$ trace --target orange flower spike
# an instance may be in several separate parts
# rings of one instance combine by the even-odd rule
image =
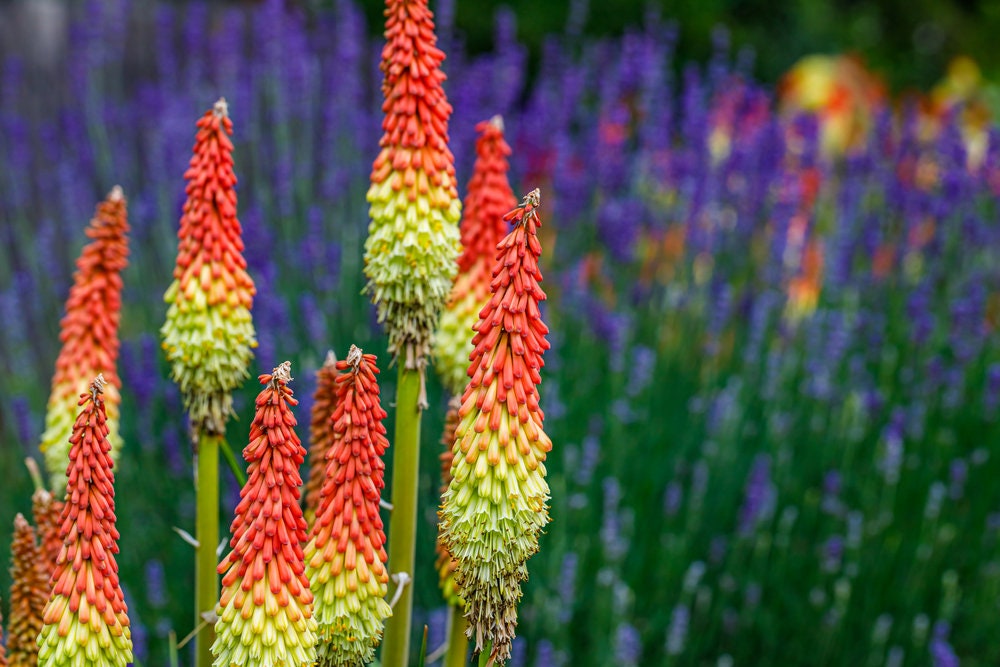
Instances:
[[[133,661],[129,620],[119,580],[115,555],[119,550],[115,516],[114,487],[108,422],[103,394],[107,384],[99,374],[77,403],[82,407],[76,419],[70,440],[67,494],[61,518],[60,536],[63,542],[54,573],[50,581],[51,589],[43,615],[43,626],[38,638],[38,664],[44,667],[67,667],[79,665],[100,665],[110,667],[123,667]]]
[[[480,122],[476,128],[480,134],[476,143],[477,156],[464,205],[461,226],[462,253],[458,259],[458,270],[448,303],[442,313],[434,344],[435,364],[446,386],[454,396],[460,394],[468,380],[467,372],[472,348],[470,341],[473,327],[477,322],[479,311],[489,297],[492,271],[497,246],[508,230],[502,216],[516,206],[517,202],[508,180],[510,148],[504,137],[502,117],[495,116],[489,121]]]
[[[76,263],[77,268],[66,304],[66,313],[60,322],[62,347],[57,359],[40,447],[43,453],[52,488],[58,498],[66,486],[65,474],[68,461],[69,441],[77,411],[77,399],[97,374],[102,373],[107,380],[106,401],[113,458],[117,458],[121,443],[118,428],[121,383],[116,371],[120,343],[118,333],[121,312],[122,272],[128,264],[128,237],[127,204],[121,188],[116,185],[98,206],[85,233],[91,241],[83,249]]]
[[[12,582],[10,593],[9,637],[7,642],[8,660],[11,667],[36,667],[38,660],[38,646],[36,642],[43,625],[43,613],[48,597],[49,572],[43,566],[40,549],[37,543],[35,530],[20,513],[14,518],[14,529],[11,547],[11,566],[10,571]]]
[[[305,516],[308,525],[312,525],[320,502],[321,492],[326,474],[326,455],[333,440],[333,424],[331,419],[336,403],[336,383],[337,371],[335,354],[330,350],[323,365],[316,373],[317,382],[311,414],[309,460],[309,476],[306,482]]]
[[[62,541],[60,537],[60,517],[63,510],[64,503],[55,499],[52,494],[43,489],[39,489],[32,495],[32,510],[40,543],[40,564],[44,568],[47,580],[54,571],[62,545]]]
[[[249,442],[242,453],[248,464],[248,475],[231,527],[230,553],[218,567],[223,586],[217,612],[216,639],[212,647],[215,667],[305,667],[315,662],[316,624],[312,617],[312,597],[304,571],[302,544],[306,538],[306,523],[299,503],[302,480],[298,471],[307,454],[294,430],[297,422],[290,408],[298,404],[288,386],[291,364],[286,361],[269,374],[260,375],[259,380],[264,387],[256,399],[256,413],[250,428]]]
[[[548,521],[547,504],[549,497],[544,462],[553,444],[542,429],[544,415],[538,404],[539,370],[544,366],[542,355],[548,348],[546,325],[541,321],[538,303],[546,298],[539,284],[542,278],[537,262],[542,250],[537,238],[539,194],[537,188],[503,219],[514,224],[512,231],[498,244],[491,285],[491,297],[481,309],[475,331],[468,384],[463,394],[455,436],[451,471],[453,478],[442,497],[440,520],[442,540],[457,563],[456,579],[465,602],[470,636],[475,636],[477,652],[492,641],[491,660],[501,664],[508,658],[517,620],[517,604],[521,595],[520,582],[527,578],[526,560],[538,550],[538,536]]]
[[[353,345],[346,360],[337,362],[338,371],[336,407],[332,415],[333,439],[327,458],[326,474],[319,507],[305,552],[307,573],[315,599],[315,616],[319,626],[318,666],[323,667],[352,667],[370,662],[381,639],[384,622],[392,613],[385,599],[389,577],[386,567],[385,535],[379,509],[385,466],[382,458],[389,444],[383,423],[386,413],[381,407],[375,355],[364,353]]]
[[[231,136],[233,127],[225,100],[221,98],[198,122],[193,156],[185,176],[187,197],[180,222],[178,253],[172,282],[163,299],[169,304],[166,321],[161,329],[162,345],[172,369],[172,377],[179,386],[194,430],[207,435],[224,435],[226,420],[232,412],[231,392],[248,376],[248,366],[256,340],[250,312],[255,291],[254,283],[247,272],[241,226],[236,216],[237,199]]]
[[[402,359],[405,368],[423,370],[440,313],[446,301],[456,269],[455,259],[460,251],[458,227],[461,206],[457,194],[453,157],[448,147],[447,125],[452,109],[441,86],[445,76],[440,67],[445,55],[436,45],[432,12],[427,8],[427,0],[386,0],[385,45],[382,52],[384,129],[379,154],[373,164],[368,194],[370,225],[365,247],[366,288],[377,308],[379,321],[385,324],[389,335],[389,352]]]

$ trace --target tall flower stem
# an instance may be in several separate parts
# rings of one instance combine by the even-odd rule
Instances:
[[[448,614],[449,618],[448,637],[448,644],[443,667],[467,667],[469,640],[466,634],[467,622],[460,608],[449,605]]]
[[[216,549],[219,542],[219,454],[221,437],[201,432],[198,438],[197,473],[196,538],[198,543],[195,574],[196,624],[208,621],[202,615],[215,609],[219,599],[218,560]],[[211,647],[215,639],[214,622],[210,622],[196,634],[196,666],[209,667],[213,662]]]
[[[415,555],[419,469],[420,433],[421,410],[418,404],[422,388],[422,371],[407,369],[405,364],[400,362],[396,398],[396,418],[393,445],[392,503],[393,508],[389,524],[388,549],[388,564],[393,573],[405,572],[413,578]],[[393,616],[387,620],[381,658],[383,667],[407,667],[412,619],[413,586],[405,586],[393,610]]]

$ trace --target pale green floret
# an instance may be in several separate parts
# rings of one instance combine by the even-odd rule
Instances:
[[[515,429],[516,415],[504,415],[511,440],[508,450],[501,449],[498,464],[489,465],[487,452],[498,449],[498,434],[490,431],[476,432],[473,427],[480,413],[474,409],[464,418],[456,431],[452,480],[442,499],[441,521],[445,544],[458,564],[456,579],[466,600],[470,634],[475,636],[479,645],[488,637],[499,650],[498,657],[506,658],[517,621],[517,604],[521,596],[520,582],[527,579],[526,560],[538,550],[538,536],[548,522],[547,505],[550,496],[542,460],[546,454],[540,442],[528,442],[524,427]],[[468,463],[460,446],[467,433],[470,440],[468,449],[477,453],[474,464]],[[512,448],[527,447],[537,464],[533,470],[525,463],[528,458]],[[479,448],[484,438],[486,447]]]
[[[256,342],[255,333],[249,308],[227,304],[208,306],[206,296],[197,281],[191,281],[184,293],[180,292],[179,283],[175,280],[168,289],[164,298],[170,305],[165,323],[161,330],[163,348],[171,365],[172,377],[181,390],[192,424],[206,429],[208,433],[224,433],[226,420],[232,412],[231,392],[240,386],[249,375],[248,368]]]
[[[211,651],[215,657],[213,667],[307,667],[314,664],[316,657],[316,623],[299,604],[295,597],[290,597],[287,607],[281,607],[273,594],[268,590],[264,606],[253,606],[253,594],[247,594],[240,609],[235,606],[235,595],[221,612],[215,626],[216,638]],[[244,611],[249,617],[244,619]]]
[[[365,274],[368,279],[367,291],[377,307],[379,321],[385,324],[390,338],[389,350],[396,355],[405,354],[406,362],[411,366],[418,365],[429,354],[432,337],[440,313],[449,295],[460,249],[458,224],[461,208],[458,199],[448,197],[443,188],[434,188],[429,195],[420,195],[411,203],[405,188],[397,192],[391,188],[392,177],[371,185],[367,196],[370,206],[369,234],[365,244]],[[435,205],[447,201],[447,206]]]
[[[374,659],[375,650],[381,641],[385,620],[393,613],[384,597],[387,591],[386,584],[379,582],[371,571],[366,569],[368,581],[361,581],[360,571],[342,569],[338,575],[331,578],[332,564],[323,560],[323,552],[316,551],[315,540],[306,547],[306,573],[314,599],[314,617],[318,626],[318,660],[316,664],[320,667],[354,667],[366,664]],[[344,554],[336,554],[335,558],[344,559]],[[318,567],[313,567],[311,563],[318,563]]]
[[[102,615],[91,609],[90,622],[86,624],[81,623],[78,614],[71,614],[66,626],[68,631],[65,636],[60,636],[59,627],[66,621],[65,617],[58,623],[47,624],[43,626],[37,641],[39,647],[38,658],[38,667],[124,667],[133,662],[132,645],[129,626],[117,626],[109,627],[104,621]],[[65,613],[70,614],[67,603]]]

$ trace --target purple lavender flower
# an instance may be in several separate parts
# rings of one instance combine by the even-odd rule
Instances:
[[[614,646],[615,664],[624,667],[634,667],[638,665],[642,650],[641,636],[636,628],[632,625],[628,623],[624,623],[618,626],[615,635]]]
[[[771,460],[767,454],[758,454],[755,458],[748,478],[745,490],[744,501],[739,514],[739,534],[745,537],[751,535],[759,524],[770,518],[775,510],[777,491],[772,481],[770,472]]]

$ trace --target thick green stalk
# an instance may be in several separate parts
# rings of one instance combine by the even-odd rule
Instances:
[[[219,583],[217,571],[218,559],[216,551],[219,540],[219,461],[220,437],[201,433],[198,440],[196,489],[196,539],[198,543],[195,572],[196,628],[205,623],[202,613],[215,611],[219,599]],[[214,623],[210,623],[196,633],[196,667],[211,667],[213,660],[211,647],[215,637]]]
[[[389,523],[388,548],[388,566],[391,573],[405,572],[412,578],[414,574],[415,547],[419,471],[420,429],[421,410],[418,406],[421,389],[421,375],[420,371],[405,369],[405,363],[400,361],[396,400],[395,433],[391,446],[394,451],[392,482],[392,510]],[[382,667],[408,667],[409,642],[412,619],[413,585],[406,585],[393,609],[393,614],[386,622],[381,658]]]
[[[491,660],[492,648],[492,641],[487,640],[482,651],[479,653],[478,660],[478,667],[492,667],[493,661]]]
[[[443,667],[468,667],[468,653],[469,641],[466,635],[467,623],[461,608],[449,605],[448,645]]]

